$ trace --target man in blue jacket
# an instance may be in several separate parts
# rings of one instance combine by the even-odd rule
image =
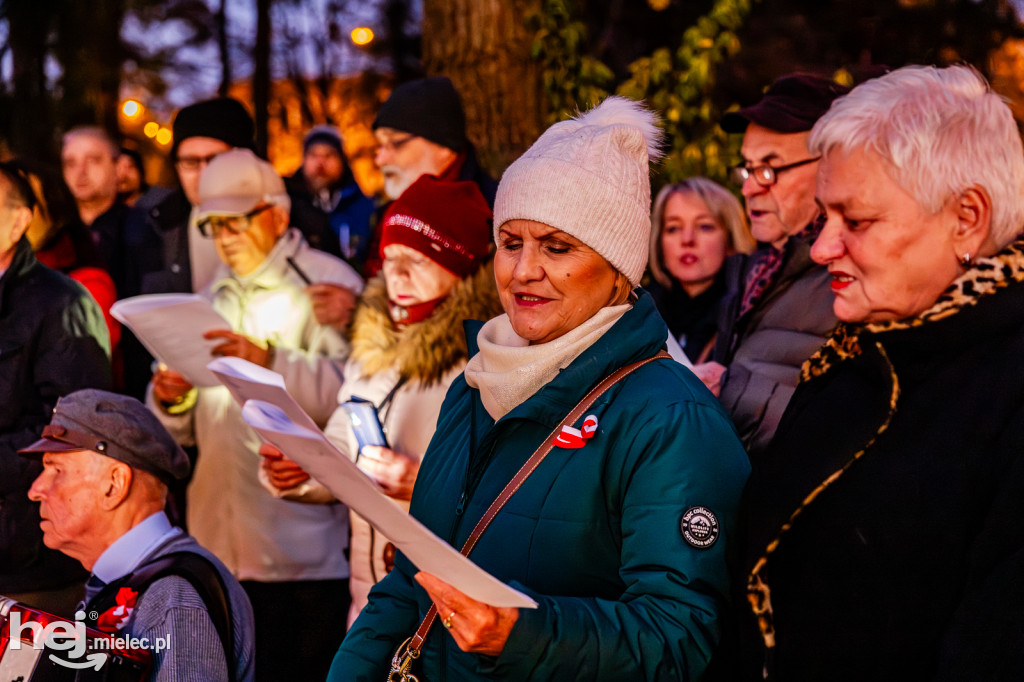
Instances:
[[[301,168],[284,182],[292,200],[291,225],[300,229],[311,246],[343,258],[359,270],[365,258],[370,240],[370,220],[374,210],[373,201],[365,196],[356,182],[343,149],[342,139],[337,129],[329,125],[320,125],[310,129],[303,140],[303,159]]]

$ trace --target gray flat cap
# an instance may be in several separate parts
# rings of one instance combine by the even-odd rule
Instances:
[[[134,398],[97,389],[83,389],[59,399],[50,424],[43,429],[42,439],[18,451],[24,456],[37,457],[47,452],[64,452],[76,450],[91,450],[152,474],[168,485],[188,477],[191,465],[185,453],[154,415],[140,402]]]

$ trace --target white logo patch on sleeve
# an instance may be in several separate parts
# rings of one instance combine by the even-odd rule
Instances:
[[[682,536],[688,544],[697,549],[706,549],[714,545],[720,534],[719,524],[717,518],[713,512],[704,506],[695,506],[686,510],[682,517],[680,524]]]

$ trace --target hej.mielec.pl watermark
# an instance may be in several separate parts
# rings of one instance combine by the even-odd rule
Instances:
[[[83,669],[93,667],[99,670],[106,661],[110,651],[147,650],[157,653],[170,649],[171,644],[170,634],[152,639],[127,636],[89,637],[84,620],[86,616],[85,611],[77,611],[74,622],[60,620],[51,622],[44,626],[40,623],[32,620],[22,622],[22,613],[13,610],[9,615],[10,649],[20,650],[26,632],[31,632],[32,648],[64,652],[65,660],[51,653],[48,658],[55,663],[66,667]]]

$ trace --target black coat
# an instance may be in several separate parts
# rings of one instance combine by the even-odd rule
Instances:
[[[188,229],[191,205],[181,189],[152,188],[136,205],[148,214],[148,231],[135,239],[133,264],[137,289],[124,295],[164,293],[191,293],[193,285],[191,273]]]
[[[659,312],[666,323],[672,336],[677,340],[691,362],[697,363],[715,340],[720,313],[719,309],[725,290],[724,272],[720,270],[713,282],[712,286],[692,299],[677,281],[673,280],[671,288],[666,288],[653,278],[645,288],[652,296]]]
[[[137,257],[139,241],[145,239],[149,229],[146,216],[143,210],[115,202],[109,209],[95,219],[88,227],[104,266],[113,279],[119,298],[135,295],[138,284],[134,273],[135,267],[132,261]]]
[[[21,238],[10,266],[0,278],[0,594],[59,588],[85,576],[80,563],[42,545],[38,504],[28,500],[27,491],[41,470],[41,463],[18,456],[17,450],[38,440],[59,397],[81,388],[111,388],[108,333],[101,310],[84,287],[65,276],[38,263],[27,239]]]
[[[774,665],[778,680],[1024,680],[1024,282],[1024,247],[1019,243],[992,261],[982,261],[921,316],[908,323],[883,323],[866,327],[842,326],[804,367],[803,377],[769,449],[757,460],[745,496],[747,534],[745,569],[757,573],[770,590],[771,622],[775,629]],[[759,679],[765,653],[752,616],[744,622],[746,679]],[[981,294],[980,281],[997,282],[994,293]],[[766,597],[760,589],[753,604]]]

